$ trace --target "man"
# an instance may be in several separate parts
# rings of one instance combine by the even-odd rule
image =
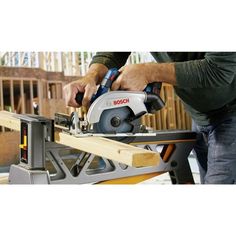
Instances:
[[[174,86],[176,93],[182,100],[186,109],[190,114],[193,120],[193,130],[197,132],[197,141],[194,149],[196,153],[200,171],[201,183],[210,184],[231,184],[236,183],[236,53],[232,52],[195,52],[151,53],[158,63],[148,63],[129,65],[124,66],[129,55],[129,52],[108,52],[104,53],[97,53],[93,59],[88,72],[83,78],[70,84],[65,87],[65,95],[67,105],[79,107],[75,100],[75,96],[78,91],[84,92],[84,98],[82,104],[87,107],[92,96],[96,91],[96,85],[100,83],[108,69],[113,67],[120,68],[121,74],[113,84],[112,89],[133,90],[133,91],[142,90],[150,83],[155,82],[163,82],[168,83]]]

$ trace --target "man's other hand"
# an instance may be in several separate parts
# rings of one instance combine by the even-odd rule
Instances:
[[[112,86],[112,90],[120,90],[139,91],[143,91],[149,82],[149,77],[150,71],[148,71],[148,64],[144,63],[142,64],[133,64],[124,66],[119,70],[121,73],[117,79],[113,84]]]
[[[74,81],[66,85],[63,89],[65,100],[67,106],[78,107],[83,106],[87,107],[90,105],[90,101],[94,93],[95,94],[97,90],[97,84],[99,84],[106,73],[108,69],[104,65],[100,64],[93,64],[89,69],[88,73],[83,77],[80,79],[76,81]],[[75,99],[77,94],[78,93],[83,93],[83,99],[81,104],[78,104]]]

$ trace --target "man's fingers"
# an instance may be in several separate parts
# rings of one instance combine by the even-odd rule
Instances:
[[[92,86],[91,87],[88,83],[88,85],[86,85],[83,99],[82,104],[83,106],[88,107],[90,104],[91,99],[93,95],[96,91],[96,87]]]
[[[120,75],[113,83],[111,89],[111,90],[116,91],[114,90],[119,90],[120,86],[121,86],[121,82],[122,76]]]
[[[78,92],[81,92],[79,91],[83,89],[77,84],[73,83],[66,85],[63,89],[64,96],[66,105],[69,106],[76,107],[80,107],[81,105],[76,102],[76,96]]]

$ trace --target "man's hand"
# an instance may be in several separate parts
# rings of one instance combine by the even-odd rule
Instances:
[[[63,88],[63,90],[65,97],[65,101],[67,106],[78,107],[82,106],[80,105],[87,106],[89,105],[89,102],[93,94],[96,92],[97,88],[96,83],[94,78],[90,76],[86,76],[81,79],[70,83]],[[78,104],[75,99],[77,92],[84,93],[82,104]]]
[[[90,68],[87,74],[79,80],[75,81],[72,82],[66,85],[63,89],[65,100],[67,106],[78,107],[83,106],[87,107],[90,105],[90,101],[94,93],[95,94],[97,90],[97,84],[99,84],[106,73],[108,69],[104,65],[100,64],[93,64]],[[75,99],[78,92],[83,93],[84,93],[82,104],[78,104]]]
[[[121,73],[117,79],[113,84],[112,86],[112,90],[119,90],[140,91],[144,90],[144,89],[147,85],[149,82],[149,72],[147,69],[147,64],[132,64],[124,66],[119,70]]]
[[[145,88],[149,83],[158,82],[163,82],[168,83],[174,85],[176,85],[176,79],[174,63],[144,63],[142,64],[135,64],[127,65],[123,67],[119,70],[121,73],[119,77],[117,79],[113,84],[112,86],[112,90],[119,90],[139,91],[143,91]]]

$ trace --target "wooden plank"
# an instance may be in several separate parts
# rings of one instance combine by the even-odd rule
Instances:
[[[8,176],[3,176],[5,177],[0,177],[0,184],[8,184]]]
[[[20,120],[14,117],[13,118],[14,113],[12,113],[5,111],[0,111],[0,126],[1,126],[11,129],[18,131],[20,131]]]
[[[156,152],[151,151],[136,147],[123,143],[105,138],[99,137],[85,137],[79,138],[63,133],[59,133],[59,138],[57,141],[58,143],[63,144],[70,147],[100,156],[134,167],[149,166],[155,166],[159,164],[160,158],[160,154]]]

